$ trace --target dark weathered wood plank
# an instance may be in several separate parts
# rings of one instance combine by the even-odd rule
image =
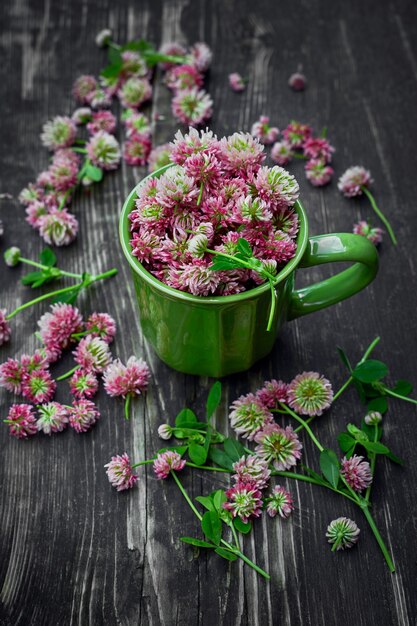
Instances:
[[[121,495],[110,489],[103,467],[113,453],[127,451],[136,459],[151,455],[158,446],[155,427],[186,405],[202,410],[211,381],[182,375],[161,364],[141,337],[129,271],[117,244],[117,216],[125,196],[144,172],[124,166],[89,195],[77,197],[76,209],[81,228],[77,244],[59,252],[60,264],[76,271],[88,267],[95,273],[116,264],[120,278],[83,296],[82,311],[109,310],[120,325],[113,352],[125,359],[133,353],[148,360],[155,380],[145,400],[135,402],[135,419],[124,423],[121,406],[100,393],[101,421],[90,433],[79,437],[70,431],[48,441],[41,437],[24,443],[10,439],[5,428],[0,429],[2,460],[0,472],[0,621],[1,625],[169,624],[300,624],[413,625],[417,612],[415,595],[416,471],[414,409],[394,402],[386,422],[391,448],[409,461],[405,470],[381,462],[374,490],[375,517],[395,557],[398,573],[390,576],[360,513],[331,495],[303,484],[287,483],[296,498],[297,510],[286,523],[263,518],[244,549],[272,573],[269,586],[240,564],[227,564],[209,554],[194,560],[191,549],[177,542],[177,535],[197,533],[197,523],[171,483],[158,484],[150,468],[143,472],[137,489]],[[338,386],[345,378],[336,360],[335,344],[342,344],[358,357],[376,333],[383,337],[378,354],[390,363],[393,378],[415,378],[416,303],[414,238],[416,230],[413,148],[417,124],[414,111],[417,88],[416,6],[402,1],[340,4],[327,1],[276,6],[274,2],[222,1],[109,2],[23,1],[0,6],[0,100],[2,104],[0,193],[12,193],[13,200],[0,199],[0,216],[7,228],[0,249],[19,243],[27,256],[37,254],[43,244],[24,222],[24,212],[16,200],[20,189],[48,163],[39,141],[41,124],[52,115],[71,112],[70,84],[78,74],[98,72],[105,55],[94,46],[94,34],[109,25],[120,42],[140,34],[158,43],[174,39],[187,43],[206,39],[216,55],[207,83],[216,105],[211,127],[220,135],[249,127],[261,112],[282,128],[291,119],[305,120],[318,129],[325,125],[337,151],[334,162],[337,174],[353,163],[362,163],[373,172],[377,200],[390,217],[401,244],[395,249],[386,241],[381,251],[381,272],[373,285],[355,298],[285,327],[271,356],[244,373],[224,380],[225,395],[216,422],[227,431],[227,406],[239,395],[255,389],[266,378],[290,378],[302,369],[319,369]],[[299,162],[292,168],[300,183],[312,233],[351,230],[353,220],[370,215],[366,201],[345,201],[333,185],[321,191],[309,187]],[[354,517],[362,529],[362,539],[354,551],[334,557],[325,543],[324,532],[329,520],[343,514]],[[322,418],[321,433],[325,445],[332,445],[345,422],[359,420],[362,410],[352,392]],[[32,332],[43,306],[16,319],[12,344],[1,349],[1,358],[34,349]],[[169,113],[169,96],[157,75],[152,109],[167,116],[155,124],[156,144],[170,139],[177,128]],[[16,282],[20,269],[1,272],[1,307],[11,308],[29,296]],[[185,484],[195,496],[223,482],[199,472],[182,476]],[[301,63],[310,83],[303,94],[295,94],[287,88],[288,75]],[[247,90],[239,96],[228,90],[227,73],[236,70],[249,78]],[[302,283],[317,280],[323,272],[314,269],[298,277]],[[306,440],[305,459],[312,464],[316,454]],[[2,416],[10,398],[1,393]]]

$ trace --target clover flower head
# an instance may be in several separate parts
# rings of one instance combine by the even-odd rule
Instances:
[[[313,186],[318,187],[324,186],[330,183],[334,172],[333,168],[326,164],[326,163],[323,159],[319,158],[320,159],[312,159],[307,162],[305,166],[306,178]]]
[[[68,409],[69,415],[69,425],[78,433],[82,433],[88,431],[96,422],[99,418],[100,414],[94,403],[87,399],[81,399],[74,402],[71,408]]]
[[[264,166],[260,168],[254,180],[254,185],[260,198],[266,202],[279,208],[292,206],[298,198],[299,194],[299,186],[294,176],[282,167],[276,165],[271,168]]]
[[[354,521],[345,517],[339,517],[331,522],[327,528],[326,535],[329,543],[334,545],[336,550],[341,550],[352,547],[357,543],[360,532],[360,530]]]
[[[241,196],[237,199],[233,215],[236,220],[241,223],[264,222],[270,223],[272,217],[272,212],[270,211],[266,202],[259,198],[254,198],[250,195]]]
[[[251,172],[257,172],[260,166],[266,157],[263,146],[257,138],[253,137],[250,133],[237,132],[230,136],[222,138],[220,141],[221,157],[227,170],[236,175],[244,176]]]
[[[36,423],[37,430],[43,432],[48,435],[54,433],[63,431],[68,424],[69,419],[68,416],[68,408],[57,402],[48,402],[39,407],[39,417]]]
[[[93,312],[88,318],[85,325],[86,330],[90,335],[98,337],[109,344],[113,341],[116,333],[116,321],[107,313]]]
[[[115,359],[107,368],[104,373],[103,379],[106,392],[113,397],[117,396],[138,395],[146,391],[150,377],[150,371],[148,366],[144,360],[131,356],[125,366],[119,359]]]
[[[382,421],[382,416],[380,412],[376,411],[369,411],[365,417],[364,420],[367,425],[372,426],[378,426]]]
[[[43,190],[36,186],[31,182],[27,187],[21,190],[18,197],[19,202],[25,206],[27,206],[34,202],[43,199]]]
[[[165,82],[169,89],[173,90],[175,93],[179,91],[186,91],[191,89],[201,87],[203,83],[203,77],[195,67],[187,64],[179,65],[169,69],[165,76]]]
[[[8,391],[15,394],[20,394],[21,390],[21,385],[24,371],[20,362],[17,359],[9,358],[5,362],[0,365],[0,387],[4,388]]]
[[[80,399],[86,398],[91,399],[97,392],[99,383],[96,374],[91,371],[78,368],[71,377],[69,383],[71,392],[75,398]]]
[[[52,304],[48,313],[44,313],[38,322],[41,338],[47,350],[55,351],[59,352],[66,348],[73,342],[72,335],[81,332],[83,328],[82,317],[78,309],[74,305],[63,303]]]
[[[29,374],[25,374],[22,379],[21,392],[24,398],[35,404],[39,404],[50,401],[54,396],[56,389],[56,384],[48,370],[36,370]]]
[[[100,131],[104,131],[108,133],[114,133],[116,126],[116,119],[112,112],[103,110],[92,113],[91,120],[87,124],[87,131],[92,135],[93,135]]]
[[[118,140],[110,134],[104,131],[99,131],[91,137],[86,146],[88,157],[94,165],[103,169],[104,170],[113,170],[117,168],[119,164],[121,155]]]
[[[297,461],[301,458],[301,453],[302,445],[299,440],[297,435],[290,426],[283,428],[275,423],[265,424],[262,430],[258,431],[254,438],[257,445],[255,452],[259,457],[264,459],[268,464],[272,463],[275,469],[279,471],[287,470],[296,465]]]
[[[317,416],[321,415],[325,409],[329,408],[333,399],[333,391],[330,381],[323,376],[316,372],[303,372],[302,374],[298,374],[288,386],[288,403],[291,408],[302,415]]]
[[[47,244],[59,247],[68,245],[73,242],[76,237],[78,230],[78,222],[75,216],[70,213],[65,209],[60,210],[57,208],[53,208],[46,214],[41,216],[38,220],[38,227],[41,235]]]
[[[26,404],[13,404],[10,408],[7,418],[5,421],[9,427],[9,434],[19,439],[24,439],[37,433],[36,419],[33,413],[33,406]]]
[[[143,136],[141,137],[137,136],[125,142],[123,152],[123,158],[128,165],[137,166],[142,166],[146,165],[151,148],[151,142],[149,138]]]
[[[355,454],[349,458],[343,457],[341,464],[341,474],[352,489],[358,492],[360,492],[367,488],[372,482],[372,475],[369,463],[361,456]]]
[[[156,147],[152,149],[148,157],[148,171],[151,172],[155,171],[166,165],[171,164],[171,145],[167,143]]]
[[[13,267],[19,264],[21,255],[21,249],[15,246],[13,246],[9,248],[4,252],[4,259],[7,266],[12,267]]]
[[[11,336],[11,331],[10,326],[6,318],[7,317],[7,313],[6,309],[0,309],[0,346],[9,341]]]
[[[41,139],[43,145],[53,151],[73,145],[76,135],[76,125],[69,117],[63,116],[56,116],[56,117],[48,121],[44,124]]]
[[[274,143],[277,139],[279,134],[279,129],[275,127],[271,127],[269,124],[269,116],[261,115],[259,119],[252,126],[251,131],[251,135],[259,139],[262,144],[267,145]]]
[[[88,104],[88,100],[90,95],[97,89],[97,81],[93,76],[89,75],[82,75],[75,80],[73,87],[73,95],[76,100],[81,104]]]
[[[199,131],[193,127],[189,127],[188,132],[184,134],[179,129],[175,135],[174,141],[170,144],[172,151],[171,157],[172,161],[179,165],[183,165],[190,156],[202,153],[208,155],[218,156],[220,149],[217,136],[207,129]]]
[[[227,502],[223,503],[223,508],[231,512],[233,517],[238,517],[245,523],[249,521],[249,519],[259,517],[262,512],[262,493],[252,482],[246,483],[248,484],[238,482],[236,485],[226,491]]]
[[[228,78],[231,89],[235,92],[241,92],[245,90],[245,82],[240,74],[236,72],[234,72],[229,74]]]
[[[158,479],[166,479],[169,475],[171,471],[179,471],[183,469],[186,465],[186,461],[181,459],[181,455],[174,451],[166,451],[158,455],[153,464],[153,468],[156,475]]]
[[[308,159],[321,160],[326,164],[331,162],[332,155],[335,151],[334,147],[324,138],[314,137],[310,137],[303,143],[303,150],[304,154]]]
[[[371,173],[362,166],[354,166],[347,169],[338,180],[338,188],[344,196],[349,198],[359,196],[363,194],[363,187],[368,188],[372,182]]]
[[[160,438],[164,440],[168,440],[172,438],[173,432],[173,428],[168,424],[161,424],[158,428],[158,434]]]
[[[262,490],[266,488],[271,474],[270,470],[268,468],[268,464],[262,459],[254,455],[249,455],[247,456],[242,456],[238,461],[233,464],[233,469],[236,473],[232,477],[236,482],[244,484],[253,484],[258,490]]]
[[[200,233],[195,235],[188,241],[187,246],[188,250],[192,256],[197,258],[201,258],[205,255],[208,245],[208,236],[202,233]]]
[[[111,361],[111,354],[107,342],[97,336],[87,335],[86,337],[82,338],[75,350],[73,351],[74,361],[87,371],[92,371],[95,373],[103,373]]]
[[[202,296],[207,296],[215,292],[220,280],[217,272],[213,272],[205,261],[201,260],[197,260],[192,264],[182,266],[182,273],[181,277],[183,286],[193,295]]]
[[[116,455],[112,457],[110,462],[104,466],[107,470],[106,471],[109,481],[113,487],[116,487],[118,492],[132,488],[138,480],[138,476],[134,474],[130,458],[126,452],[121,455]]]
[[[105,109],[110,107],[112,101],[110,91],[106,88],[100,87],[90,93],[87,97],[88,103],[91,108],[95,110]]]
[[[307,82],[305,77],[303,73],[298,72],[294,72],[296,73],[291,74],[288,80],[288,84],[291,89],[295,91],[302,91],[305,89]]]
[[[34,228],[39,228],[41,219],[43,216],[47,215],[48,211],[47,207],[44,201],[34,201],[26,207],[26,216],[27,214],[26,221]]]
[[[55,159],[49,169],[50,183],[56,191],[66,192],[72,189],[77,183],[78,165],[65,158]]]
[[[49,362],[47,357],[46,350],[44,348],[36,350],[33,354],[24,354],[20,357],[20,361],[22,368],[23,375],[30,374],[36,371],[48,369],[49,365]]]
[[[263,387],[256,392],[256,396],[266,407],[271,408],[276,408],[279,402],[283,402],[286,403],[287,401],[288,384],[280,380],[273,379],[269,381],[265,381]]]
[[[128,115],[124,116],[124,121],[126,132],[128,138],[142,138],[144,137],[149,138],[151,134],[151,127],[148,118],[142,113],[136,111],[132,109],[128,109]]]
[[[211,50],[208,45],[204,42],[197,42],[192,46],[190,50],[191,56],[191,62],[198,71],[203,73],[207,71],[210,66],[212,59],[213,54]]]
[[[92,112],[90,108],[88,107],[80,107],[75,110],[72,114],[71,118],[74,123],[78,126],[79,125],[83,125],[90,121],[92,117]]]
[[[255,438],[257,432],[261,430],[273,422],[273,416],[267,408],[255,395],[250,393],[235,400],[230,407],[231,411],[229,415],[230,422],[232,427],[238,435],[251,441]]]
[[[306,124],[301,123],[297,121],[292,121],[282,132],[284,139],[295,149],[302,148],[306,140],[312,136],[312,131],[311,127]]]
[[[376,227],[372,227],[370,223],[364,220],[360,220],[358,223],[354,224],[353,231],[354,234],[357,234],[365,237],[375,245],[375,246],[382,242],[384,232],[382,228]]]
[[[290,493],[283,487],[278,485],[273,488],[271,495],[266,499],[267,506],[266,507],[267,512],[270,517],[274,517],[278,514],[284,519],[288,518],[292,511],[294,510],[293,499]]]
[[[112,32],[110,29],[106,28],[101,30],[100,30],[97,34],[95,38],[95,42],[98,47],[106,47],[109,43],[111,40],[112,36]]]
[[[152,86],[147,78],[140,78],[133,76],[124,83],[117,93],[119,99],[123,107],[128,108],[137,108],[152,97]]]
[[[172,111],[174,116],[181,122],[190,126],[197,126],[202,124],[206,121],[211,118],[213,111],[213,102],[211,96],[204,90],[199,90],[197,87],[192,89],[178,92],[172,100]]]
[[[271,150],[271,159],[276,163],[281,166],[285,166],[292,160],[293,156],[293,151],[292,147],[286,140],[282,140],[274,143]]]

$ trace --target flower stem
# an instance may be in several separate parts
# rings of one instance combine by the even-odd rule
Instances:
[[[56,379],[57,383],[59,381],[65,380],[67,378],[69,378],[73,373],[81,367],[78,365],[77,365],[70,370]]]
[[[133,469],[140,466],[147,464],[149,464],[153,463],[155,459],[153,458],[151,459],[145,460],[132,465],[131,464],[132,469]]]
[[[388,220],[381,211],[378,207],[372,193],[370,192],[368,188],[362,185],[361,189],[366,196],[369,200],[373,209],[378,216],[386,227],[393,244],[397,246],[397,241],[391,226]]]
[[[398,399],[407,401],[411,403],[417,404],[417,400],[404,396],[401,395],[396,393],[384,386],[383,387],[383,391],[388,395]]]
[[[186,464],[187,466],[199,469],[217,472],[226,473],[232,473],[232,471],[223,468],[207,466],[203,465],[197,465],[191,462],[187,461]]]
[[[75,187],[72,187],[66,191],[63,196],[60,202],[58,209],[60,211],[65,207],[66,203],[67,200],[70,194],[74,191]]]
[[[270,575],[252,561],[247,557],[239,550],[235,549],[234,547],[227,544],[229,548],[234,553],[242,560],[246,563],[253,569],[267,580],[270,580]],[[223,542],[221,543],[227,543],[225,542],[221,541]]]
[[[128,420],[129,420],[129,411],[131,396],[129,393],[126,397],[124,407],[124,411],[125,419]]]
[[[69,287],[58,290],[53,291],[42,295],[37,298],[23,304],[7,315],[6,319],[10,319],[18,313],[23,310],[39,302],[49,298],[69,292],[82,287],[83,283],[79,283]]]
[[[200,189],[197,201],[197,206],[199,206],[201,202],[202,198],[203,191],[204,187],[203,180],[200,185]]]
[[[274,285],[271,279],[269,278],[268,278],[271,294],[271,305],[270,309],[268,322],[267,327],[267,331],[268,333],[271,329],[275,313],[276,307],[276,301],[277,299],[275,290]]]
[[[324,449],[320,443],[305,420],[304,420],[287,406],[285,403],[279,402],[280,406],[285,409],[288,414],[301,424],[308,434],[315,445],[316,445],[321,453]]]
[[[183,496],[187,502],[191,509],[199,520],[200,522],[202,521],[202,517],[198,511],[189,497],[177,475],[175,471],[171,470],[171,474],[173,477]]]
[[[41,269],[46,271],[52,268],[50,267],[23,257],[19,257],[19,261],[20,261],[24,263]],[[54,269],[58,269],[61,274],[61,275],[79,279],[79,280],[82,279],[82,275],[70,272],[65,271],[58,268],[53,268]]]
[[[379,342],[381,337],[377,336],[371,343],[358,363],[358,365],[366,361],[369,356]],[[351,375],[346,382],[342,386],[335,394],[333,398],[333,403],[337,399],[354,380]]]
[[[352,497],[346,493],[338,489],[331,486],[331,485],[324,482],[320,482],[312,477],[301,474],[298,474],[294,472],[272,470],[271,475],[279,476],[296,479],[297,480],[302,481],[321,486],[339,494],[353,502],[358,505],[357,499]]]
[[[241,549],[238,536],[236,532],[236,530],[233,524],[233,520],[230,525],[230,526],[233,536],[235,542],[236,548],[240,551]]]
[[[373,518],[369,510],[368,506],[362,506],[363,512],[370,526],[377,541],[386,561],[391,573],[395,573],[395,567],[389,552],[381,536]]]

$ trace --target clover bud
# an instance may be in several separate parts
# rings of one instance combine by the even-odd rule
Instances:
[[[7,249],[4,254],[4,258],[5,262],[9,267],[13,267],[17,265],[20,261],[21,254],[21,250],[17,247],[14,246]]]

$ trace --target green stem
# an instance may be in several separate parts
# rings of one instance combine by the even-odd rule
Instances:
[[[202,517],[200,513],[198,511],[189,497],[177,475],[175,471],[171,471],[171,475],[172,475],[183,496],[187,502],[191,509],[199,520],[200,522],[202,521]]]
[[[57,378],[56,377],[56,381],[61,381],[67,379],[65,378],[69,378],[73,373],[81,367],[78,365],[76,366],[64,374]]]
[[[76,152],[77,153],[83,154],[87,154],[87,150],[84,148],[82,148],[72,147],[72,151]]]
[[[35,261],[30,260],[23,257],[19,257],[19,261],[23,262],[24,263],[41,269],[46,271],[53,268],[49,266],[44,265]],[[52,269],[59,269],[61,275],[79,279],[79,281],[82,277],[82,275],[65,271],[55,267]]]
[[[316,416],[312,416],[305,420],[305,423],[308,424],[312,422]],[[300,431],[305,427],[301,425],[294,430],[294,432],[298,433]],[[284,413],[286,413],[285,411]]]
[[[395,573],[395,568],[390,554],[381,536],[373,518],[369,510],[368,506],[363,506],[362,509],[365,516],[370,526],[377,541],[386,561],[391,573]]]
[[[77,288],[81,288],[84,283],[78,283],[80,284],[73,285],[69,287],[54,291],[50,292],[30,301],[23,304],[7,315],[6,318],[8,320],[15,316],[16,314],[25,309],[39,302],[50,298],[59,295],[72,291]]]
[[[267,580],[270,580],[270,575],[252,561],[241,552],[241,551],[236,549],[228,544],[229,549],[234,553],[242,560],[246,563],[253,569]],[[227,542],[223,542],[221,543],[225,543]]]
[[[388,395],[398,399],[407,401],[411,403],[417,404],[417,400],[404,396],[401,395],[396,393],[384,386],[383,387],[383,391]]]
[[[286,410],[288,414],[301,424],[308,434],[313,442],[321,453],[324,449],[323,447],[315,436],[308,424],[285,404],[279,401],[280,406]]]
[[[358,365],[366,361],[369,356],[379,342],[381,337],[377,336],[371,343],[358,363]],[[333,403],[337,399],[354,380],[351,375],[346,382],[342,386],[335,394],[333,398]]]
[[[189,461],[186,461],[186,465],[194,468],[199,469],[218,472],[225,473],[232,473],[232,471],[223,468],[207,466],[203,465],[197,465]]]
[[[271,329],[272,325],[275,314],[276,306],[276,302],[277,298],[275,290],[274,285],[271,279],[268,278],[271,294],[271,304],[267,326],[267,331],[268,333]]]
[[[381,211],[378,207],[374,198],[372,194],[367,187],[361,185],[361,189],[366,196],[369,200],[374,211],[378,216],[386,227],[393,244],[397,246],[397,241],[391,226],[388,220]]]
[[[373,478],[375,471],[376,460],[376,456],[377,456],[375,452],[370,452],[371,463],[370,467],[372,476]],[[372,481],[371,483],[367,488],[365,496],[365,500],[369,503],[372,485]],[[374,442],[376,443],[378,440],[378,426],[374,424]]]
[[[232,521],[230,525],[231,530],[232,532],[236,547],[240,552],[241,549],[241,545],[240,547],[239,539]]]
[[[124,408],[125,419],[128,420],[129,420],[129,410],[131,397],[131,393],[126,396]]]
[[[302,481],[321,486],[341,495],[346,498],[358,505],[358,500],[343,492],[338,489],[331,486],[331,485],[324,482],[320,482],[309,476],[298,474],[294,472],[280,471],[272,471],[270,475],[280,476],[284,477],[291,478]]]
[[[121,46],[110,40],[107,43],[108,47],[110,47],[118,51],[122,50],[121,49]]]
[[[145,460],[132,465],[132,469],[146,464],[150,464],[154,462],[155,459],[153,458],[151,459]]]
[[[94,276],[91,277],[89,284],[111,277],[117,274],[118,272],[117,268],[112,268],[112,269],[108,271],[98,275]]]
[[[197,201],[197,206],[199,206],[201,202],[202,198],[203,190],[204,187],[203,180],[200,185],[200,189]]]
[[[68,196],[73,192],[76,186],[74,187],[72,187],[65,192],[60,202],[58,209],[60,211],[65,207]]]

